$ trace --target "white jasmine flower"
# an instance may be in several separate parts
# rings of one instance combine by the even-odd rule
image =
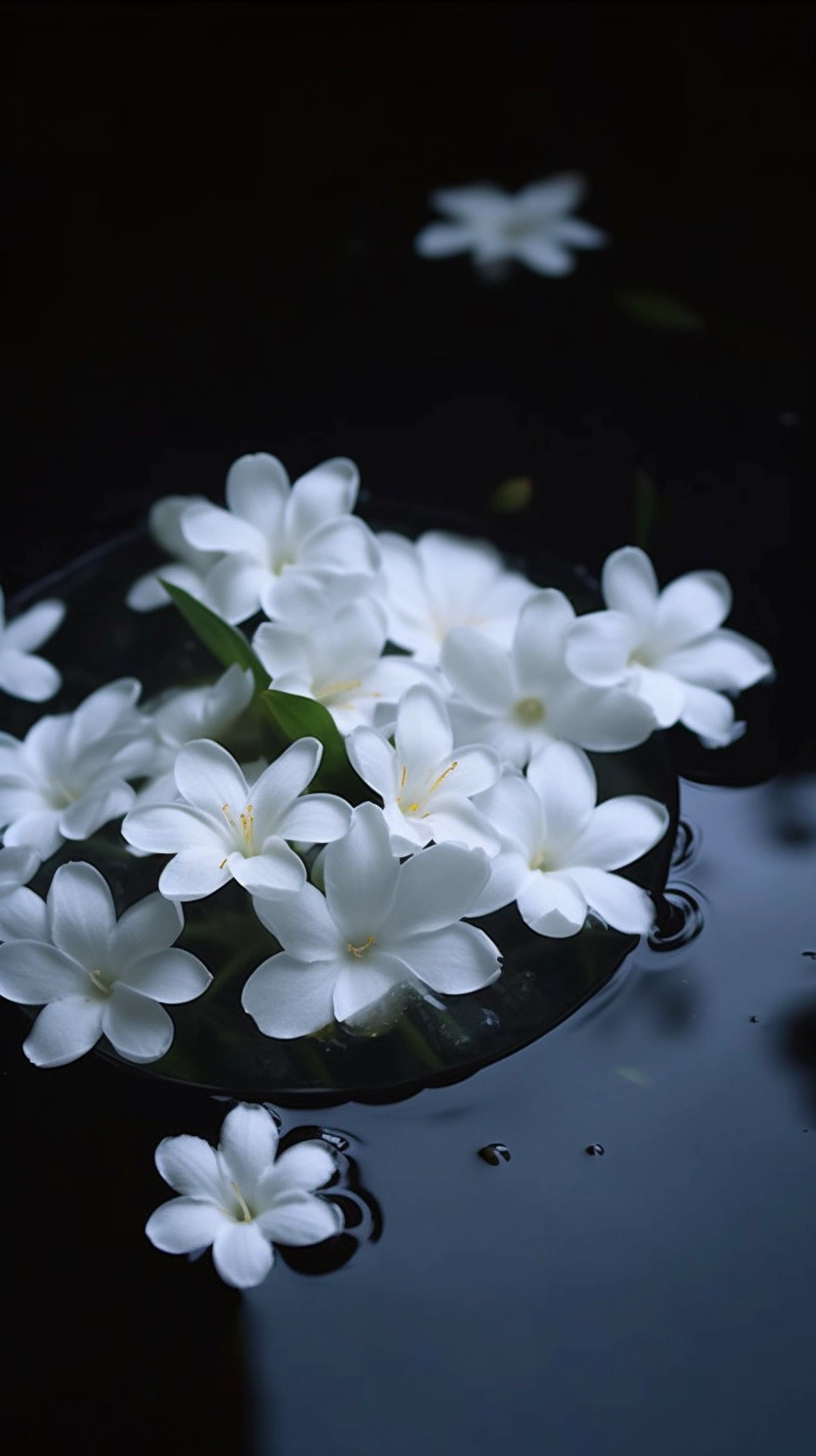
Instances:
[[[151,777],[148,785],[139,791],[136,802],[162,802],[175,798],[176,790],[173,770],[178,753],[187,743],[204,738],[217,740],[236,722],[251,701],[255,689],[251,669],[242,670],[238,664],[232,664],[212,685],[184,690],[174,690],[148,711],[157,741],[150,768]]]
[[[537,933],[554,937],[568,937],[580,931],[590,908],[615,929],[635,935],[649,930],[655,916],[649,896],[638,886],[612,872],[638,859],[657,844],[668,828],[669,816],[665,806],[647,797],[630,795],[608,799],[596,808],[597,782],[587,755],[565,743],[552,743],[532,758],[525,777],[509,773],[479,799],[479,806],[502,836],[505,848],[491,863],[491,877],[472,914],[486,914],[515,900],[524,922]]]
[[[592,225],[570,215],[586,193],[586,182],[582,176],[566,173],[529,185],[512,197],[491,184],[445,189],[432,193],[431,203],[452,221],[428,225],[418,236],[414,245],[421,256],[436,258],[471,250],[475,263],[488,266],[515,259],[541,274],[557,276],[571,272],[575,265],[570,248],[599,248],[606,244],[608,236]]]
[[[464,994],[491,984],[500,974],[499,950],[480,929],[461,923],[461,916],[469,914],[490,873],[485,853],[451,844],[435,845],[401,863],[391,848],[388,826],[381,809],[367,802],[356,808],[348,834],[328,846],[323,859],[325,895],[308,882],[296,895],[255,903],[256,913],[283,946],[283,951],[267,959],[248,977],[241,1003],[265,1035],[287,1039],[315,1033],[333,1021],[354,1023],[386,999],[410,986],[448,994]]]
[[[487,542],[468,540],[445,532],[431,531],[421,535],[415,543],[395,533],[381,533],[378,538],[383,557],[389,637],[395,644],[412,652],[420,662],[436,666],[445,637],[453,628],[466,626],[506,647],[510,645],[521,605],[537,591],[533,584],[505,567],[500,553]]]
[[[449,706],[457,741],[480,741],[494,746],[507,764],[522,767],[536,751],[556,738],[596,751],[625,750],[648,739],[656,724],[650,707],[622,689],[589,687],[567,669],[565,658],[566,638],[576,619],[573,607],[561,591],[549,589],[537,592],[522,608],[510,652],[464,628],[451,633],[444,644],[440,666],[458,696]]]
[[[334,1156],[321,1141],[301,1141],[277,1156],[278,1130],[270,1113],[262,1106],[239,1104],[225,1117],[217,1150],[200,1138],[187,1135],[165,1138],[156,1149],[155,1163],[163,1179],[182,1195],[161,1205],[148,1220],[145,1232],[156,1248],[168,1253],[189,1253],[212,1245],[213,1262],[222,1280],[241,1289],[260,1284],[273,1265],[273,1242],[297,1247],[319,1243],[343,1230],[344,1220],[339,1207],[317,1193],[338,1171]]]
[[[378,731],[365,726],[355,729],[346,742],[349,759],[361,778],[380,795],[393,851],[399,855],[412,854],[432,840],[439,842],[451,840],[492,853],[498,849],[498,840],[470,799],[496,782],[500,773],[500,761],[494,750],[479,745],[462,747],[453,752],[453,734],[448,713],[440,695],[430,686],[419,685],[409,688],[401,698],[397,711],[394,748]]]
[[[138,1063],[151,1062],[166,1054],[174,1035],[173,1021],[159,1002],[183,1003],[202,995],[213,978],[198,958],[172,946],[184,926],[180,909],[155,892],[135,904],[117,921],[112,897],[103,876],[87,863],[71,863],[57,868],[43,910],[40,937],[11,940],[0,946],[0,995],[25,1006],[46,1003],[22,1048],[34,1065],[52,1067],[73,1061],[92,1048],[103,1034],[122,1057]]]
[[[309,634],[278,623],[264,623],[257,629],[251,645],[278,690],[315,699],[326,707],[339,730],[345,735],[360,724],[372,724],[375,714],[393,707],[406,687],[426,676],[421,667],[403,656],[382,656],[387,636],[385,608],[369,596],[343,607]]]
[[[40,702],[54,696],[61,686],[61,675],[50,663],[35,654],[37,648],[53,635],[63,620],[66,609],[64,603],[54,600],[41,602],[20,614],[10,623],[5,623],[5,596],[0,587],[0,688],[10,695],[27,701]]]
[[[41,866],[40,856],[30,849],[23,847],[0,848],[0,940],[26,938],[43,923],[38,912],[43,903],[39,896],[27,888],[28,882]]]
[[[205,585],[208,602],[230,623],[241,623],[262,608],[268,617],[301,623],[372,588],[381,563],[375,538],[361,519],[352,516],[359,485],[358,469],[349,459],[329,459],[291,485],[283,465],[275,457],[262,453],[241,457],[229,470],[226,486],[227,510],[210,505],[192,506],[182,517],[182,529],[189,543],[199,549],[220,551],[224,556],[208,574]]]
[[[600,685],[620,684],[649,704],[661,729],[680,721],[710,747],[725,746],[741,735],[746,725],[734,722],[734,708],[724,693],[736,693],[774,675],[770,657],[762,647],[742,635],[721,627],[731,608],[732,598],[728,580],[717,571],[696,571],[677,578],[661,592],[649,557],[639,548],[625,547],[609,555],[602,571],[602,591],[609,610],[580,617],[571,631],[566,652],[570,668],[585,682]]]
[[[209,506],[207,498],[197,495],[172,495],[155,502],[150,511],[148,521],[150,531],[155,540],[174,559],[161,567],[142,576],[131,586],[126,597],[127,605],[135,610],[143,612],[169,605],[171,600],[161,583],[163,579],[184,590],[198,600],[206,600],[205,581],[208,573],[221,557],[221,551],[202,551],[191,545],[182,533],[181,520],[184,513],[194,505]]]
[[[22,741],[0,732],[0,825],[5,826],[4,843],[8,846],[29,846],[46,860],[64,840],[84,840],[104,824],[124,814],[134,800],[134,790],[125,780],[147,773],[154,746],[145,718],[134,708],[142,687],[135,679],[124,678],[96,690],[72,713],[43,716]]]
[[[299,738],[250,785],[234,758],[220,745],[206,739],[189,744],[178,754],[174,771],[178,800],[172,803],[150,804],[132,809],[122,824],[123,837],[139,851],[174,855],[158,879],[161,893],[174,901],[193,901],[210,895],[233,877],[253,894],[266,895],[298,890],[306,878],[303,862],[286,841],[325,843],[346,833],[352,812],[346,802],[332,794],[302,794],[318,769],[323,747],[316,738]]]

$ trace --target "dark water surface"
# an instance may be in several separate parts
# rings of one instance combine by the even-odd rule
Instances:
[[[254,1456],[590,1456],[809,1456],[814,1449],[813,1358],[816,1314],[816,894],[816,751],[812,707],[814,502],[812,461],[813,7],[730,4],[7,6],[0,13],[6,131],[0,143],[1,273],[8,284],[0,358],[4,503],[0,580],[9,595],[141,521],[151,501],[172,492],[220,496],[227,466],[246,450],[278,453],[293,477],[332,454],[355,458],[370,500],[457,512],[473,531],[599,571],[606,554],[629,541],[648,547],[662,581],[698,567],[723,569],[735,588],[731,624],[772,650],[779,680],[745,697],[746,738],[715,754],[670,734],[692,852],[671,870],[661,949],[641,945],[596,997],[539,1041],[462,1081],[393,1104],[280,1110],[285,1131],[320,1125],[344,1141],[348,1233],[327,1252],[280,1257],[266,1284],[244,1296],[220,1284],[209,1262],[159,1255],[142,1235],[146,1218],[168,1193],[151,1162],[160,1137],[188,1131],[216,1140],[226,1103],[92,1059],[46,1074],[24,1063],[22,1013],[0,1007],[4,1169],[2,1307],[8,1338],[2,1432],[9,1451],[245,1452]],[[591,181],[580,214],[612,234],[608,250],[581,254],[571,277],[550,280],[517,268],[500,284],[480,277],[467,259],[419,260],[412,250],[433,188],[490,179],[509,190],[571,168]],[[498,485],[519,475],[532,481],[530,505],[510,524],[490,508]],[[643,310],[643,294],[673,299],[672,309]],[[88,633],[109,625],[91,610]]]

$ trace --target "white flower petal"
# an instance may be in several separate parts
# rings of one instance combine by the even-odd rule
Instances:
[[[439,930],[469,913],[474,902],[487,883],[490,872],[488,857],[479,849],[465,849],[455,844],[439,844],[413,856],[400,866],[399,878],[390,915],[382,927],[384,944],[419,933]]]
[[[479,917],[489,914],[514,902],[522,886],[530,872],[528,858],[516,851],[504,851],[490,861],[490,878],[468,913],[469,917]]]
[[[476,805],[508,845],[523,854],[528,862],[539,849],[544,835],[543,813],[540,799],[533,786],[532,782],[515,773],[506,773],[495,786],[478,797]]]
[[[346,739],[346,748],[348,757],[353,767],[366,784],[377,792],[384,801],[392,799],[396,792],[396,752],[379,732],[369,727],[357,727]]]
[[[487,217],[503,217],[507,212],[511,199],[495,185],[487,183],[448,188],[438,189],[432,193],[429,200],[436,209],[450,216],[467,221],[479,221]]]
[[[657,844],[667,831],[670,817],[667,808],[657,801],[643,796],[627,795],[606,800],[595,809],[582,832],[571,847],[569,858],[571,874],[573,866],[592,866],[605,870],[614,870],[633,863]]]
[[[23,653],[32,653],[52,636],[64,619],[66,612],[66,605],[62,601],[50,599],[36,604],[6,625],[2,632],[3,644]]]
[[[22,886],[17,889],[6,892],[0,899],[0,940],[5,941],[33,940],[48,941],[47,915],[45,902],[34,891]]]
[[[473,236],[470,228],[455,224],[433,223],[426,226],[416,237],[414,246],[420,256],[431,258],[448,257],[465,251],[472,246]]]
[[[318,793],[300,796],[283,814],[280,825],[280,833],[285,839],[311,843],[328,843],[342,836],[348,831],[351,821],[351,807],[347,802],[335,795]]]
[[[582,174],[571,172],[557,174],[547,179],[529,184],[518,193],[514,200],[517,207],[525,212],[545,213],[554,216],[569,212],[579,205],[585,195],[587,187],[586,180]]]
[[[250,796],[256,820],[256,836],[282,832],[278,826],[286,813],[311,782],[320,764],[323,750],[319,741],[311,737],[304,737],[295,741],[267,768],[253,785]]]
[[[221,1278],[233,1287],[242,1288],[254,1287],[263,1281],[272,1266],[274,1251],[254,1221],[247,1223],[229,1222],[222,1225],[215,1237],[212,1250],[215,1267]]]
[[[336,457],[322,463],[298,479],[293,486],[286,508],[286,537],[288,549],[296,555],[307,537],[321,526],[351,512],[355,504],[359,487],[359,472],[354,462],[346,458]]]
[[[188,744],[180,751],[176,760],[175,775],[178,790],[191,805],[209,812],[217,812],[223,804],[230,805],[234,812],[243,808],[249,792],[245,777],[232,755],[219,744],[211,740],[199,739]]]
[[[143,957],[130,964],[122,979],[128,986],[142,995],[159,1002],[170,1004],[186,1003],[204,993],[214,978],[201,961],[189,952],[178,948],[167,948],[146,953]]]
[[[444,926],[429,933],[413,935],[401,942],[396,940],[391,943],[392,952],[405,961],[417,977],[432,989],[443,994],[463,994],[481,989],[495,981],[500,974],[501,962],[499,950],[485,933],[474,926],[457,923]]]
[[[31,1032],[23,1045],[23,1052],[35,1066],[54,1067],[64,1065],[81,1057],[95,1045],[102,1033],[103,1002],[80,996],[70,996],[45,1006],[35,1021]]]
[[[657,725],[651,707],[633,694],[616,688],[593,688],[576,681],[567,685],[550,708],[548,722],[554,734],[591,751],[618,751],[631,748],[647,740]]]
[[[331,917],[324,895],[314,885],[306,883],[297,892],[268,899],[259,898],[253,902],[254,909],[262,924],[274,935],[281,945],[293,958],[303,962],[328,961],[334,959],[341,944],[341,937]]]
[[[67,997],[86,997],[89,987],[87,975],[83,968],[49,943],[23,939],[10,941],[0,946],[0,995],[19,1004],[34,1005],[63,999]]]
[[[164,951],[177,939],[183,927],[183,916],[178,906],[156,892],[145,897],[131,906],[122,914],[113,932],[112,943],[117,964],[123,967],[128,967],[150,953]]]
[[[144,1230],[153,1245],[161,1251],[174,1254],[187,1253],[210,1246],[227,1219],[223,1211],[210,1202],[181,1196],[164,1203],[150,1217]]]
[[[583,895],[571,876],[557,872],[531,871],[519,890],[517,901],[519,912],[526,924],[538,934],[559,938],[571,937],[580,930],[586,917],[587,906]]]
[[[166,898],[184,902],[205,898],[227,883],[230,877],[230,870],[224,861],[218,859],[211,848],[188,848],[176,855],[164,869],[159,880],[159,890]]]
[[[574,609],[566,596],[556,589],[546,589],[535,593],[524,605],[520,614],[513,642],[513,651],[517,680],[516,684],[517,696],[532,695],[538,696],[546,683],[553,677],[563,677],[566,633],[571,630],[575,621]]]
[[[654,906],[644,890],[619,876],[600,869],[581,866],[571,870],[571,875],[586,897],[588,904],[613,928],[626,933],[637,934],[647,933],[655,919]]]
[[[221,824],[205,812],[181,802],[173,803],[152,803],[132,809],[122,823],[122,834],[126,841],[140,851],[154,853],[167,854],[179,851],[208,850],[215,859],[223,857],[225,834]]]
[[[65,838],[72,840],[82,840],[88,838],[103,825],[126,814],[135,800],[135,791],[121,780],[105,783],[99,783],[61,813],[59,824],[60,831]]]
[[[706,747],[721,747],[726,746],[740,737],[745,730],[745,723],[734,721],[734,708],[728,698],[707,688],[686,684],[683,710],[680,720],[689,730],[697,734]]]
[[[183,513],[182,528],[186,540],[199,550],[210,552],[227,552],[235,556],[242,555],[256,562],[265,556],[266,546],[264,535],[247,520],[221,507],[210,505],[192,505]]]
[[[491,855],[497,853],[500,847],[500,839],[487,820],[468,799],[458,796],[435,796],[431,801],[432,807],[425,822],[431,828],[431,836],[436,843],[450,842],[472,849],[480,849]]]
[[[332,963],[306,964],[283,952],[261,963],[246,981],[240,1003],[265,1035],[283,1039],[290,1039],[314,1033],[334,1021],[333,994],[338,968]]]
[[[157,1002],[117,981],[103,1009],[103,1030],[109,1041],[121,1056],[138,1063],[145,1063],[157,1060],[167,1052],[173,1040],[174,1028],[171,1017]]]
[[[278,1129],[272,1116],[263,1106],[240,1103],[227,1114],[221,1129],[218,1152],[228,1171],[229,1180],[237,1183],[245,1199],[255,1208],[257,1187],[263,1175],[270,1170],[274,1161],[278,1143]]]
[[[770,656],[759,644],[729,629],[721,629],[666,654],[661,664],[664,671],[694,685],[720,692],[737,693],[772,675],[774,670]]]
[[[256,1220],[257,1225],[267,1238],[277,1243],[292,1247],[308,1246],[322,1242],[342,1231],[344,1224],[343,1216],[338,1206],[327,1200],[303,1191],[293,1191],[284,1201],[260,1215]]]
[[[527,780],[535,791],[543,810],[542,829],[548,845],[557,846],[571,842],[587,823],[595,807],[597,796],[597,783],[594,771],[585,753],[569,744],[554,742],[546,747],[531,759],[527,769]]]
[[[627,685],[653,711],[658,728],[666,728],[677,722],[682,712],[685,699],[685,686],[667,671],[641,667],[633,669]]]
[[[659,596],[655,621],[655,634],[662,653],[684,645],[719,628],[731,610],[732,594],[728,581],[721,573],[713,571],[696,571],[682,576],[668,585]]]
[[[469,703],[481,711],[492,715],[510,709],[516,696],[516,690],[507,653],[501,647],[470,628],[462,628],[451,631],[443,644],[440,662],[444,674],[456,692]]]
[[[608,234],[583,220],[576,218],[559,218],[552,224],[552,235],[555,240],[570,247],[594,249],[606,246],[610,239]]]
[[[327,1184],[337,1171],[337,1163],[334,1155],[324,1143],[316,1140],[304,1140],[279,1153],[273,1171],[266,1175],[258,1196],[270,1200],[296,1192],[311,1192]],[[335,1205],[328,1205],[321,1202],[321,1206],[335,1208]]]
[[[391,850],[388,826],[381,810],[372,804],[364,803],[356,809],[348,835],[328,845],[325,853],[324,876],[329,909],[342,934],[353,945],[363,944],[385,920],[391,910],[399,874],[399,864]]]
[[[417,684],[406,691],[400,700],[397,711],[395,742],[397,763],[407,768],[408,781],[450,756],[453,743],[453,737],[449,719],[443,699],[434,689],[423,684]]]
[[[87,970],[105,968],[116,921],[115,909],[108,885],[98,870],[86,863],[70,863],[57,868],[47,899],[51,937],[58,948]]]
[[[0,897],[9,890],[25,884],[32,878],[40,866],[40,859],[33,851],[24,847],[0,849]]]
[[[306,881],[305,867],[296,853],[281,839],[270,838],[265,842],[263,852],[246,857],[239,852],[231,853],[227,859],[227,867],[234,878],[252,895],[261,897],[298,892]]]
[[[348,955],[338,974],[333,993],[333,1007],[334,1016],[339,1023],[351,1020],[384,998],[406,979],[405,967],[401,960],[372,946],[358,961]]]
[[[8,847],[22,847],[31,848],[44,861],[52,855],[63,841],[63,837],[59,831],[59,811],[43,810],[23,814],[6,828],[3,838],[4,845]]]
[[[0,644],[0,688],[8,694],[29,702],[42,702],[52,697],[59,690],[62,680],[61,674],[45,659],[14,648],[3,640]]]
[[[227,622],[234,625],[244,622],[258,612],[263,591],[270,578],[268,568],[257,564],[248,556],[229,555],[216,563],[204,579],[203,596],[212,609]]]
[[[193,1199],[211,1201],[217,1205],[221,1205],[229,1201],[229,1189],[215,1151],[204,1139],[184,1134],[163,1139],[155,1151],[155,1164],[163,1179],[176,1191]]]
[[[635,547],[624,547],[612,553],[606,560],[602,572],[601,582],[604,599],[609,608],[632,617],[637,623],[647,629],[651,626],[656,612],[658,593],[658,583],[651,561],[644,551]]]
[[[573,271],[576,265],[572,256],[566,247],[562,246],[553,237],[533,237],[513,239],[511,246],[512,255],[540,274],[550,276],[563,276]]]
[[[280,460],[265,452],[244,455],[235,461],[228,472],[225,489],[225,496],[231,512],[251,523],[264,538],[270,541],[282,534],[285,507],[291,495],[288,475]],[[217,549],[229,549],[223,546]]]
[[[611,686],[621,682],[628,670],[630,655],[639,642],[641,634],[635,620],[621,612],[611,610],[586,614],[577,618],[569,633],[565,649],[565,659],[568,669],[584,682],[595,686]]]

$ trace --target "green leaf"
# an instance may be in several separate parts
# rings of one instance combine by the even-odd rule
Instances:
[[[343,738],[326,708],[316,700],[270,688],[261,694],[261,700],[266,707],[276,727],[290,743],[305,736],[316,737],[323,746],[323,754],[318,772],[313,783],[315,788],[340,795],[353,805],[371,798],[371,792],[352,768],[347,755]]]
[[[226,668],[237,662],[242,668],[252,669],[257,692],[263,692],[269,685],[270,675],[255,655],[243,634],[181,588],[162,580],[162,585],[188,624],[199,639]]]
[[[615,301],[621,310],[649,326],[667,330],[687,332],[701,332],[706,326],[703,318],[680,300],[658,291],[644,290],[624,290],[616,292]]]
[[[489,499],[489,507],[494,513],[505,514],[514,514],[519,513],[527,508],[532,500],[533,492],[533,482],[529,477],[521,476],[508,479],[501,483],[492,493]]]

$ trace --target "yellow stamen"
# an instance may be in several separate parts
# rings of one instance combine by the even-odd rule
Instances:
[[[356,680],[338,681],[330,684],[320,690],[316,695],[317,701],[322,701],[336,694],[349,694],[361,686],[361,679]]]
[[[110,994],[110,988],[103,979],[103,974],[100,969],[94,968],[89,971],[89,977],[94,986],[101,992],[107,995]]]
[[[231,829],[235,830],[237,827],[236,825],[230,809],[229,803],[226,803],[221,806],[221,812],[224,814]]]
[[[360,959],[375,941],[373,936],[369,936],[366,942],[360,946],[356,946],[350,943],[347,946],[347,952]]]
[[[440,774],[428,790],[428,795],[432,794],[458,766],[458,761],[454,761],[451,765]]]
[[[236,1181],[232,1181],[231,1186],[236,1195],[242,1211],[242,1216],[240,1221],[247,1222],[252,1222],[253,1216]]]
[[[404,788],[406,783],[407,777],[407,765],[404,765],[402,769],[400,783],[400,789]]]

